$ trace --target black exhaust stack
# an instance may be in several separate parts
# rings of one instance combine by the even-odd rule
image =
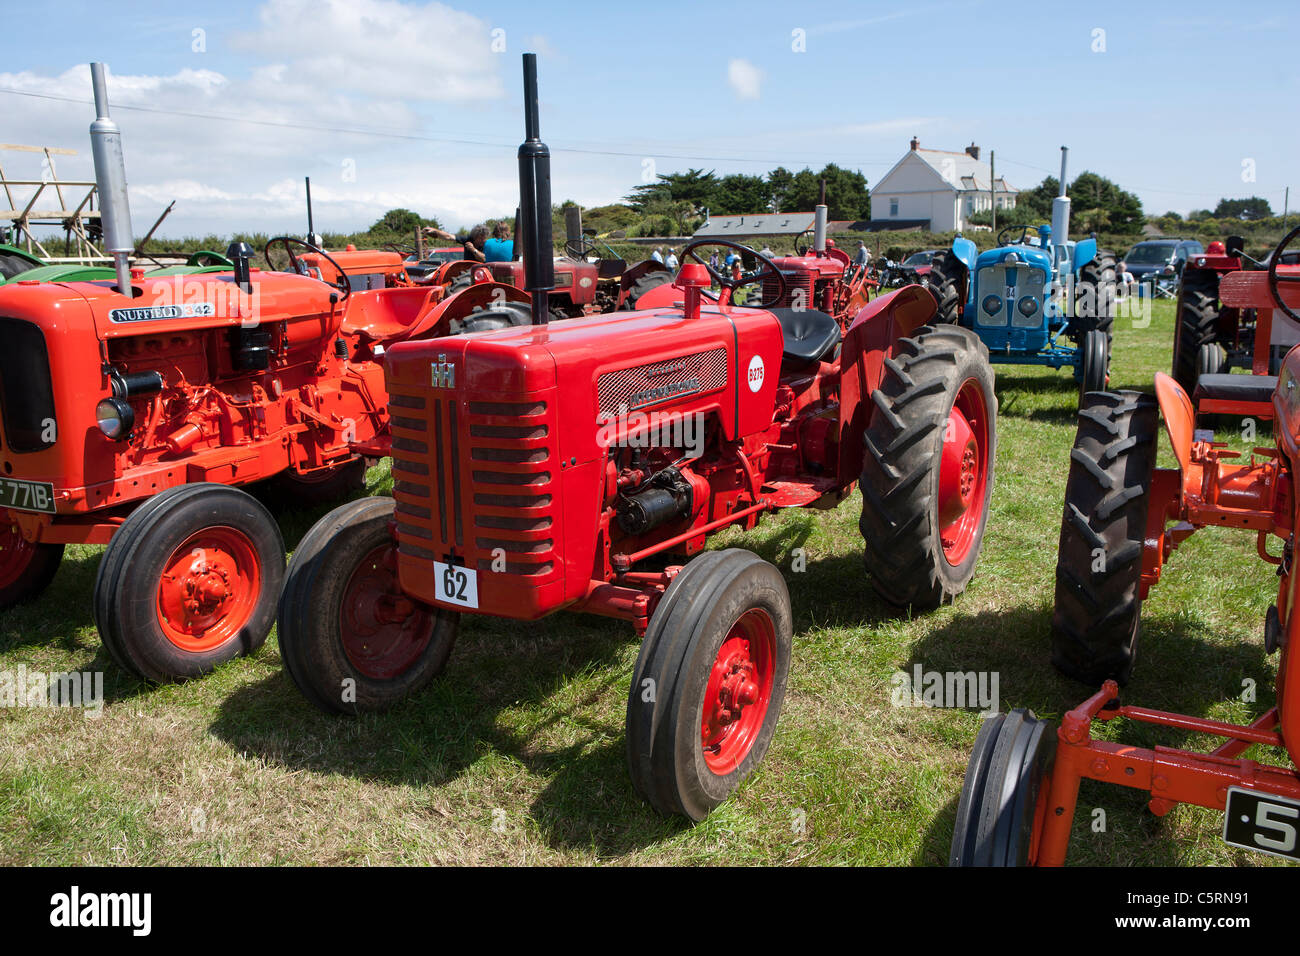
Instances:
[[[544,325],[549,323],[549,291],[554,288],[554,271],[552,253],[552,216],[549,153],[547,146],[540,141],[536,68],[536,54],[526,52],[523,56],[524,100],[526,127],[526,141],[518,148],[520,178],[522,236],[524,243],[525,290],[530,294],[532,325]]]

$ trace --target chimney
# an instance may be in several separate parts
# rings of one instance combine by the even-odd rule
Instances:
[[[973,143],[964,150],[972,159],[979,161],[980,152],[980,148],[972,142]]]
[[[919,148],[919,139],[914,136],[910,142],[910,148],[913,152]]]

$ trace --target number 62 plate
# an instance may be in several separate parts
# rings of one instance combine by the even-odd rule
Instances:
[[[478,609],[477,578],[478,570],[434,561],[433,565],[436,583],[435,596],[439,601],[468,608]]]
[[[1224,841],[1231,845],[1293,859],[1300,859],[1297,837],[1300,832],[1300,802],[1291,799],[1232,786],[1228,791],[1226,802],[1223,837]]]

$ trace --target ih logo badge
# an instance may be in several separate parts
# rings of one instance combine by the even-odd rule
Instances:
[[[455,388],[455,368],[453,364],[447,361],[445,354],[439,354],[437,362],[431,363],[431,383],[434,388]]]

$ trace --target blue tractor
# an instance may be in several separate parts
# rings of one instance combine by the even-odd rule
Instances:
[[[1065,193],[1065,150],[1062,146],[1061,193],[1053,202],[1053,225],[1016,225],[999,231],[996,247],[979,254],[975,243],[958,235],[950,250],[934,255],[927,283],[937,303],[936,321],[960,324],[975,331],[988,349],[991,362],[1071,368],[1082,394],[1107,388],[1116,276],[1114,255],[1098,248],[1095,237],[1075,242],[1068,240],[1069,200]]]

